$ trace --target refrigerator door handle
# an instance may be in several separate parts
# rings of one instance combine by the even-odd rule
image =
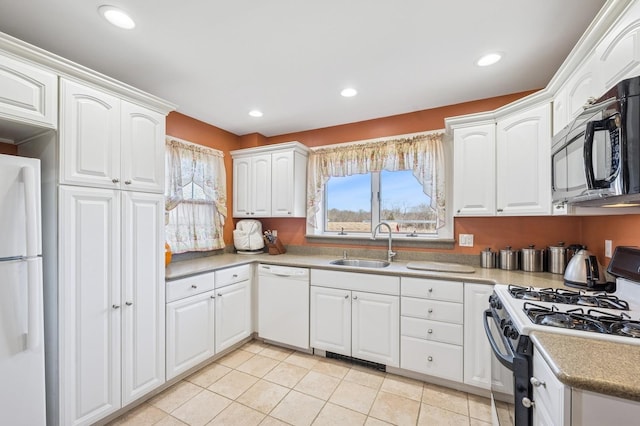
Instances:
[[[36,197],[37,197],[35,173],[33,168],[29,166],[21,167],[22,176],[24,184],[25,200],[26,235],[26,257],[34,257],[38,255],[38,217]]]
[[[26,346],[27,350],[34,350],[38,348],[40,341],[40,337],[41,323],[39,314],[40,310],[41,272],[41,260],[27,261],[27,287],[28,295],[27,297],[28,303],[27,307],[28,311],[27,321]]]

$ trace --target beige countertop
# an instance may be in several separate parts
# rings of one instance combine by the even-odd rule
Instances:
[[[632,345],[606,342],[599,340],[536,331],[530,334],[536,350],[540,352],[560,381],[570,387],[586,390],[632,400],[640,401],[640,382],[637,378],[640,364],[640,345]]]
[[[239,265],[255,262],[287,266],[340,270],[352,272],[371,273],[386,275],[409,276],[488,284],[512,284],[526,286],[564,288],[562,275],[546,273],[536,273],[520,271],[510,271],[498,269],[487,269],[476,267],[472,273],[427,271],[407,268],[407,264],[417,261],[406,262],[400,261],[392,262],[390,266],[383,268],[366,268],[331,265],[330,261],[335,260],[336,256],[316,256],[287,254],[277,255],[260,254],[256,255],[225,254],[171,263],[166,267],[166,277],[168,281],[188,276]]]

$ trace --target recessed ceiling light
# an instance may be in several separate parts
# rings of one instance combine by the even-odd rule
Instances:
[[[496,63],[502,59],[502,54],[498,53],[491,53],[481,57],[476,63],[477,65],[482,67],[484,66],[488,66]]]
[[[103,5],[98,8],[98,12],[109,22],[113,25],[125,29],[132,29],[135,27],[135,23],[131,17],[127,13],[120,9],[116,7],[107,5]]]
[[[341,91],[341,95],[344,97],[352,97],[356,95],[357,95],[357,90],[356,90],[353,88],[346,88]]]
[[[262,117],[263,115],[263,113],[261,111],[257,110],[251,110],[249,113],[250,116],[255,117]]]

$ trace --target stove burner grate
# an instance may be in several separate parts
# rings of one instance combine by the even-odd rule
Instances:
[[[629,303],[613,295],[605,293],[587,294],[581,291],[576,291],[561,289],[546,288],[544,289],[535,289],[531,287],[525,287],[509,285],[508,290],[513,298],[532,301],[547,302],[572,305],[623,310],[629,310]]]

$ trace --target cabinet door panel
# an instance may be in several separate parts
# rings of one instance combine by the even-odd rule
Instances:
[[[252,194],[251,181],[251,162],[250,158],[233,159],[233,213],[234,217],[249,217],[251,214],[251,198]]]
[[[451,380],[458,382],[462,382],[463,376],[463,348],[460,346],[436,342],[432,342],[405,336],[401,336],[401,368]]]
[[[311,318],[310,323],[311,327],[310,334],[311,346],[315,348],[350,356],[351,356],[351,292],[346,290],[340,290],[328,288],[311,286],[310,294],[311,298],[310,314]]]
[[[256,156],[251,158],[251,175],[252,173],[251,188],[252,216],[263,217],[267,217],[271,216],[272,200],[272,191],[271,184],[272,180],[271,159],[271,154]]]
[[[163,247],[164,243],[163,225],[164,215],[164,196],[159,194],[150,194],[122,191],[123,216],[122,275],[123,303],[122,307],[123,323],[123,350],[122,354],[123,394],[123,406],[164,383],[165,371],[165,295]]]
[[[358,358],[399,368],[399,297],[359,292],[352,292],[352,356]]]
[[[31,123],[56,129],[57,121],[57,76],[53,74],[30,65],[4,56],[0,56],[0,94],[0,116],[4,116],[12,120],[27,121]]]
[[[91,423],[118,409],[121,403],[121,305],[120,282],[120,198],[117,191],[102,189],[61,186],[59,192],[60,211],[59,236],[60,269],[59,274],[59,321],[61,356],[60,370],[61,384],[60,393],[64,396],[60,416],[61,424]]]
[[[92,88],[83,86],[74,82],[61,80],[61,109],[60,144],[61,158],[60,181],[64,184],[86,185],[110,188],[120,188],[120,102],[118,98]]]
[[[154,112],[142,107],[123,101],[121,107],[122,111],[121,154],[121,164],[122,168],[121,179],[123,184],[122,188],[128,190],[163,193],[164,185],[165,145],[164,141],[165,129],[165,117],[161,114]]]
[[[212,291],[167,304],[166,309],[167,326],[166,357],[166,375],[168,380],[206,360],[215,354],[214,329],[215,311],[215,293]]]
[[[295,186],[291,184],[294,180],[294,152],[286,152],[274,153],[272,156],[272,216],[281,216],[288,217],[292,215],[293,211],[294,194],[293,191]]]
[[[505,215],[543,214],[549,215],[551,211],[550,154],[551,147],[550,108],[549,103],[515,115],[499,121],[497,127],[497,213]]]
[[[216,291],[216,319],[215,323],[216,327],[215,337],[216,347],[216,354],[247,337],[251,334],[251,299],[250,282],[249,280],[230,285]]]
[[[466,128],[454,129],[454,214],[462,216],[488,216],[495,215],[495,199],[496,195],[495,178],[495,122]]]

